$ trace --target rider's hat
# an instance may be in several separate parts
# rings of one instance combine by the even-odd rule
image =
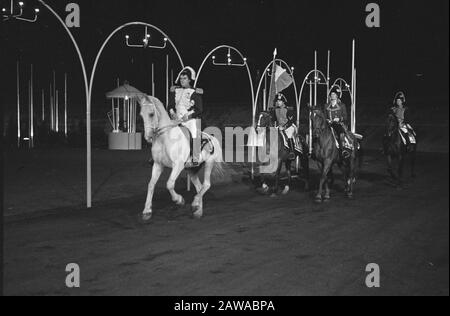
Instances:
[[[179,84],[179,79],[181,75],[185,75],[190,79],[192,84],[196,79],[196,74],[195,70],[191,67],[189,66],[185,66],[178,75],[176,80],[175,83],[175,84]]]
[[[275,97],[275,104],[278,101],[282,101],[286,104],[287,104],[287,100],[285,96],[281,93],[277,93]]]
[[[342,91],[339,86],[335,85],[333,85],[329,91],[328,96],[332,95],[330,94],[332,93],[336,93],[340,99],[341,95],[342,97]]]
[[[404,104],[406,103],[406,98],[404,93],[400,91],[396,93],[393,101],[393,104],[396,105],[396,101],[399,99],[401,99]]]

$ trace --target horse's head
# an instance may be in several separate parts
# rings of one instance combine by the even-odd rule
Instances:
[[[261,111],[258,119],[257,126],[259,128],[263,128],[272,126],[272,118],[271,114],[267,111]]]
[[[314,138],[318,138],[323,131],[324,131],[327,126],[327,121],[325,115],[321,109],[317,107],[312,107],[311,110],[311,120],[312,124],[313,136]]]
[[[147,142],[151,143],[154,134],[159,125],[159,117],[157,108],[152,98],[146,95],[144,95],[137,98],[141,108],[140,113],[144,123],[145,132],[144,136]]]

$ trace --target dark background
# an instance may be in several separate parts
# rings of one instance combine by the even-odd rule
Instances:
[[[319,69],[325,72],[327,49],[332,50],[331,67],[332,79],[342,77],[351,82],[351,40],[357,38],[358,98],[384,98],[389,103],[397,90],[405,90],[409,99],[435,96],[448,100],[448,0],[416,1],[375,1],[381,6],[381,29],[367,28],[365,7],[370,1],[304,1],[234,0],[211,1],[201,0],[179,1],[97,1],[75,1],[81,6],[81,29],[71,29],[81,48],[89,76],[96,54],[102,43],[115,28],[124,23],[134,21],[148,22],[162,29],[174,42],[181,54],[185,64],[197,69],[208,52],[219,44],[228,44],[237,47],[247,58],[256,89],[257,75],[271,60],[274,47],[278,49],[278,56],[294,67],[298,87],[307,72],[313,68],[313,53],[316,48],[319,52]],[[57,72],[57,85],[62,89],[64,71],[69,74],[69,113],[82,116],[85,112],[84,91],[81,68],[73,46],[64,29],[50,12],[41,6],[41,13],[36,24],[13,20],[2,24],[2,92],[6,112],[14,111],[16,100],[16,82],[15,69],[17,59],[21,64],[21,84],[23,103],[27,101],[26,90],[30,63],[35,67],[35,104],[40,104],[41,89],[45,89],[47,99],[52,70]],[[131,27],[118,33],[109,43],[100,60],[95,77],[92,109],[93,117],[104,117],[109,105],[103,94],[115,87],[117,79],[126,80],[142,91],[150,92],[151,64],[155,62],[156,78],[156,96],[165,101],[165,55],[168,51],[175,77],[180,68],[172,49],[161,50],[128,48],[124,44],[124,34],[130,34],[132,42],[139,42],[143,35],[144,27]],[[205,89],[205,101],[211,105],[218,102],[250,102],[248,78],[243,68],[213,67],[208,65],[202,73],[199,86]],[[47,2],[64,20],[67,1],[52,1]],[[162,36],[151,30],[152,44],[159,45],[162,41]],[[26,11],[40,5],[36,1],[27,0]],[[2,1],[2,7],[9,7],[9,1]],[[218,57],[226,55],[226,51],[216,53]]]

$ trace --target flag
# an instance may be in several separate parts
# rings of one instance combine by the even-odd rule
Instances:
[[[293,82],[293,79],[291,75],[287,73],[287,71],[283,68],[278,65],[276,65],[275,76],[275,81],[276,93],[279,93],[290,86]]]

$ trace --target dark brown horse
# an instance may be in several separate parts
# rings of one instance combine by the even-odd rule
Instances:
[[[311,118],[313,133],[313,159],[317,161],[321,175],[318,193],[315,198],[317,202],[328,201],[330,198],[330,189],[333,176],[332,171],[333,166],[336,164],[340,167],[343,172],[345,181],[345,190],[347,197],[352,198],[353,196],[353,187],[356,180],[356,170],[358,163],[357,163],[359,156],[359,145],[356,139],[354,141],[354,150],[352,150],[350,157],[345,159],[341,157],[339,149],[336,144],[335,138],[333,134],[332,128],[321,109],[317,108],[313,108],[311,111]],[[323,186],[325,186],[325,192],[323,195]]]
[[[406,157],[409,155],[411,159],[411,175],[414,179],[415,175],[415,165],[417,146],[417,140],[415,144],[405,145],[403,141],[400,132],[399,123],[397,119],[394,114],[389,114],[387,118],[386,125],[386,133],[383,138],[383,151],[387,158],[388,171],[392,178],[400,185],[402,184],[403,170],[404,165]],[[393,160],[398,160],[398,164],[397,175],[393,172]]]
[[[278,191],[281,170],[284,162],[287,173],[288,182],[281,194],[288,194],[291,184],[291,166],[298,156],[301,168],[304,174],[305,191],[309,191],[309,160],[306,142],[299,137],[299,143],[302,148],[302,154],[295,153],[295,159],[290,158],[290,150],[284,146],[283,136],[281,135],[281,131],[278,131],[278,140],[276,146],[278,146],[277,167],[275,177],[275,186],[272,192],[272,196],[276,195]],[[258,128],[266,128],[266,144],[268,148],[270,145],[270,128],[274,126],[274,119],[270,113],[263,110],[260,114],[258,122]],[[270,189],[266,181],[264,174],[261,174],[262,178],[262,188],[264,193],[268,193]]]

